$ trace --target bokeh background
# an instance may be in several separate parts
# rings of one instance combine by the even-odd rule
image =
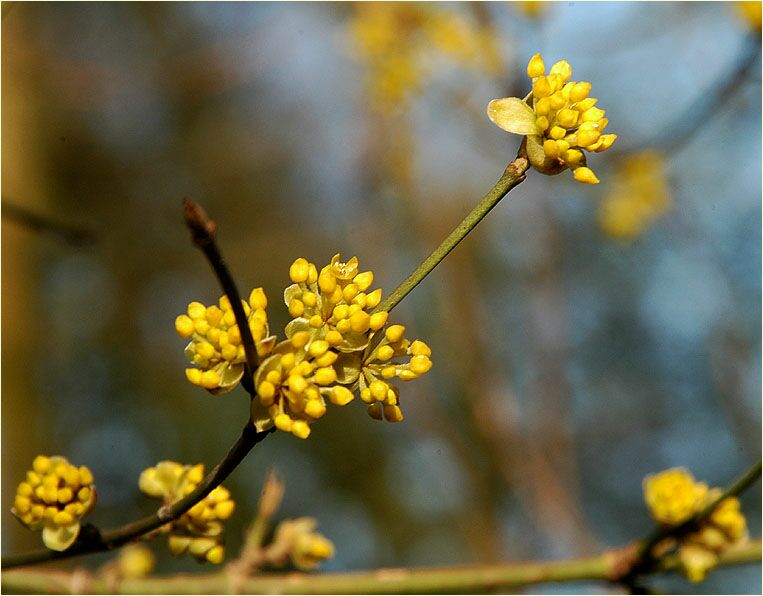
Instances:
[[[227,482],[239,506],[227,530],[229,556],[238,551],[268,469],[277,468],[287,487],[279,518],[314,515],[338,551],[325,570],[574,557],[626,543],[652,528],[640,492],[644,475],[681,465],[712,485],[726,485],[761,456],[761,128],[760,29],[731,3],[491,3],[479,4],[195,3],[3,3],[2,45],[2,553],[19,552],[41,544],[9,515],[16,484],[37,453],[61,454],[95,471],[100,502],[89,520],[105,528],[151,513],[155,504],[136,490],[139,471],[163,459],[214,465],[234,441],[247,416],[248,398],[242,390],[215,399],[184,381],[184,352],[172,322],[192,299],[212,303],[221,294],[201,254],[192,247],[180,216],[180,198],[192,196],[218,221],[220,245],[242,290],[261,284],[269,296],[271,329],[281,329],[289,317],[279,297],[296,256],[325,264],[335,252],[357,256],[389,293],[495,182],[520,142],[497,128],[483,114],[489,99],[528,92],[525,66],[532,53],[572,62],[575,80],[590,80],[619,138],[612,149],[589,160],[602,182],[594,187],[577,184],[567,172],[552,179],[533,172],[395,311],[394,318],[431,344],[435,366],[423,379],[403,386],[404,424],[373,422],[359,403],[331,410],[306,442],[279,433],[260,445]],[[658,590],[760,592],[760,568],[718,570],[699,586],[664,576],[651,581]],[[742,497],[752,536],[760,536],[760,485]],[[173,560],[158,542],[159,572],[203,570],[192,559]],[[539,586],[527,592],[612,591],[613,586]],[[77,562],[94,567],[109,557],[101,554]]]

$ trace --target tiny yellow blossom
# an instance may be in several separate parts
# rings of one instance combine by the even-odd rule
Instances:
[[[171,553],[177,557],[187,553],[202,561],[218,564],[224,559],[223,532],[223,521],[231,517],[236,507],[228,490],[221,486],[217,486],[204,498],[173,522],[164,526],[163,531],[169,532],[168,546]],[[204,478],[204,464],[198,464],[194,466],[184,465],[171,461],[163,461],[141,473],[139,484],[141,491],[148,496],[161,499],[165,505],[171,504],[191,493]]]
[[[275,530],[273,542],[270,548],[275,555],[275,559],[278,563],[278,554],[286,554],[293,564],[300,570],[307,571],[315,569],[321,561],[331,558],[334,554],[334,545],[330,540],[315,531],[318,522],[313,518],[304,517],[295,519],[282,521]]]
[[[144,577],[153,571],[156,561],[155,557],[151,549],[144,545],[134,543],[126,546],[120,550],[117,560],[117,563],[120,575],[125,578],[139,578]]]
[[[677,525],[687,520],[699,510],[708,491],[707,485],[696,482],[690,472],[682,468],[675,468],[646,477],[643,484],[645,500],[655,521],[668,525]]]
[[[75,467],[64,457],[39,455],[33,461],[32,470],[27,472],[26,479],[18,485],[13,507],[10,512],[31,530],[37,531],[42,530],[42,541],[50,550],[65,551],[76,539],[79,533],[81,519],[94,508],[96,501],[96,493],[92,474],[86,466]]]
[[[685,544],[679,550],[679,559],[684,573],[689,580],[694,583],[698,583],[704,580],[708,571],[715,567],[718,561],[717,555],[710,550],[696,544]]]
[[[589,97],[591,83],[570,81],[573,69],[566,60],[557,61],[546,75],[546,67],[540,54],[535,54],[528,63],[527,72],[532,81],[532,92],[524,99],[512,97],[492,100],[487,107],[488,117],[499,127],[509,132],[525,136],[527,157],[534,168],[544,174],[555,175],[566,169],[572,170],[575,180],[588,184],[596,184],[600,181],[587,165],[584,152],[600,152],[609,148],[618,136],[614,134],[603,134],[608,122],[603,109],[595,106],[597,99]]]
[[[187,313],[177,317],[174,325],[179,337],[192,339],[185,349],[185,355],[196,368],[186,368],[186,377],[192,384],[202,387],[214,394],[221,394],[232,390],[240,381],[244,373],[246,359],[240,331],[236,322],[233,310],[227,296],[222,296],[217,305],[206,306],[199,302],[193,302],[188,306]],[[242,301],[259,357],[267,355],[275,344],[276,338],[269,335],[266,311],[267,300],[261,287],[251,291],[248,302]]]
[[[600,227],[605,234],[617,239],[630,240],[640,235],[655,220],[667,212],[673,202],[665,164],[666,160],[664,155],[654,150],[648,150],[623,158],[616,169],[612,184],[599,207],[598,218]]]
[[[526,15],[527,17],[535,19],[544,14],[549,7],[550,3],[545,1],[531,0],[517,0],[511,3],[511,6],[516,8]]]

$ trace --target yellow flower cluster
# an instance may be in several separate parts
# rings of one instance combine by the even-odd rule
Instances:
[[[401,325],[392,325],[386,329],[383,336],[365,351],[360,360],[361,373],[358,378],[358,385],[361,399],[369,404],[368,412],[371,417],[378,420],[385,419],[391,422],[397,422],[404,419],[399,404],[399,389],[386,381],[396,377],[405,381],[415,379],[427,372],[431,367],[431,350],[424,342],[417,340],[411,342],[404,337],[405,328]]]
[[[683,468],[674,468],[644,478],[643,486],[645,501],[653,518],[660,523],[673,526],[678,525],[692,517],[701,507],[709,490],[706,484],[696,482],[691,474]]]
[[[67,549],[76,539],[80,530],[80,520],[95,507],[96,494],[91,471],[85,466],[75,467],[64,457],[39,455],[34,459],[31,470],[27,472],[26,477],[17,487],[12,513],[25,525],[35,531],[42,530],[42,538],[45,545],[52,550],[61,551]]]
[[[600,204],[598,216],[599,224],[603,232],[612,237],[620,239],[632,239],[638,236],[657,218],[664,214],[670,207],[672,199],[665,166],[665,156],[656,151],[648,150],[624,158],[616,171],[611,189]]]
[[[293,319],[285,329],[287,337],[291,339],[298,333],[308,333],[308,340],[304,347],[310,349],[315,340],[325,340],[327,348],[333,348],[340,352],[350,352],[362,349],[369,343],[368,331],[378,331],[386,324],[387,312],[370,313],[381,301],[381,288],[366,293],[374,279],[372,271],[358,272],[358,259],[354,257],[345,263],[339,261],[341,255],[337,254],[319,273],[315,265],[302,258],[296,260],[290,267],[289,274],[293,284],[284,291],[284,300]]]
[[[168,546],[173,555],[178,556],[188,553],[199,560],[219,564],[224,560],[224,550],[223,521],[231,517],[235,509],[235,503],[230,497],[230,491],[219,485],[208,495],[176,520],[164,526],[163,531],[169,533]],[[204,476],[204,464],[190,466],[171,461],[163,461],[141,473],[139,484],[140,490],[148,496],[162,499],[165,505],[172,504],[192,492],[202,480]]]
[[[533,19],[538,18],[548,10],[550,3],[545,1],[531,0],[516,0],[511,3],[512,7],[517,9],[528,17]]]
[[[707,572],[717,564],[719,554],[728,547],[746,538],[747,534],[746,521],[740,509],[740,501],[735,497],[730,497],[723,500],[701,524],[697,530],[682,538],[676,548],[685,574],[692,582],[698,582],[703,580]],[[695,481],[693,477],[686,469],[675,468],[644,478],[644,496],[653,518],[657,521],[668,526],[676,526],[686,521],[701,511],[721,495],[721,490],[717,488],[709,489],[706,484]]]
[[[488,116],[496,125],[509,132],[526,136],[526,148],[528,159],[535,169],[545,174],[553,175],[570,168],[576,181],[595,185],[599,180],[587,165],[584,152],[602,152],[609,148],[618,136],[614,134],[602,134],[608,123],[605,111],[596,106],[598,99],[589,96],[592,84],[584,81],[578,82],[570,81],[573,69],[566,60],[557,61],[547,74],[541,54],[535,54],[528,63],[527,74],[532,80],[532,91],[525,99],[505,98],[492,100],[487,107]]]
[[[315,531],[318,522],[313,518],[304,517],[296,519],[282,521],[276,528],[273,541],[268,547],[268,557],[275,566],[285,565],[288,559],[300,570],[307,571],[315,569],[320,562],[332,557],[334,553],[334,545],[330,540]]]
[[[354,15],[349,24],[353,54],[368,64],[366,80],[371,107],[382,114],[403,109],[409,99],[425,86],[432,60],[440,53],[467,68],[486,71],[491,74],[497,73],[500,62],[499,52],[493,36],[481,26],[473,24],[457,13],[428,3],[380,2],[356,3]]]
[[[240,331],[236,323],[233,309],[226,295],[219,299],[219,305],[206,306],[199,302],[190,303],[186,313],[176,318],[175,327],[179,337],[192,339],[185,349],[186,358],[198,367],[186,368],[186,376],[191,383],[204,388],[217,395],[232,390],[240,381],[244,373],[246,360]],[[248,302],[242,302],[259,356],[263,356],[269,353],[275,343],[275,337],[269,336],[266,309],[267,299],[261,287],[251,291]]]
[[[403,419],[398,400],[399,391],[379,376],[388,380],[395,377],[405,380],[416,378],[431,368],[430,351],[424,342],[406,340],[403,326],[394,325],[384,330],[388,316],[387,311],[372,312],[381,302],[381,289],[370,290],[374,277],[371,271],[360,272],[357,257],[343,263],[338,253],[319,271],[315,264],[301,257],[295,260],[288,271],[292,284],[284,291],[284,300],[293,318],[285,328],[287,339],[275,347],[272,354],[262,362],[255,375],[255,385],[258,396],[252,403],[252,419],[260,431],[272,426],[303,439],[310,435],[310,424],[326,413],[326,400],[340,407],[352,401],[356,389],[360,390],[361,399],[370,404],[368,413],[374,418],[396,422]]]
[[[382,289],[371,289],[374,278],[372,271],[360,271],[356,256],[343,263],[338,253],[322,269],[303,258],[296,259],[288,269],[292,284],[284,290],[284,300],[292,319],[285,328],[286,340],[275,345],[276,337],[269,336],[265,309],[267,301],[261,287],[253,291],[245,308],[259,355],[264,357],[254,374],[255,397],[251,405],[252,420],[259,432],[274,427],[304,439],[311,433],[309,424],[325,415],[327,400],[337,406],[347,405],[358,389],[363,401],[369,404],[368,413],[375,419],[397,422],[404,419],[399,404],[399,390],[391,384],[391,379],[412,380],[427,372],[432,366],[430,349],[424,342],[405,339],[403,325],[393,325],[385,329],[389,313],[377,310],[382,298]],[[191,338],[185,354],[199,367],[186,369],[188,380],[215,393],[229,391],[242,379],[246,357],[228,299],[222,297],[219,307],[192,302],[187,313],[176,318],[176,330],[182,337]]]

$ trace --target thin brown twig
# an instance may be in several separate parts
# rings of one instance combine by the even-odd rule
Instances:
[[[119,547],[178,518],[220,485],[256,445],[275,429],[258,432],[249,419],[240,437],[225,457],[202,481],[191,493],[173,504],[164,506],[151,515],[111,530],[101,532],[94,526],[88,524],[83,527],[76,542],[66,550],[61,552],[44,549],[3,557],[0,565],[3,569],[47,561],[65,559],[80,555],[109,550]],[[256,352],[237,288],[218,250],[214,240],[216,225],[197,204],[186,198],[184,202],[184,215],[194,242],[208,258],[225,292],[232,304],[240,329],[248,363],[256,367]],[[249,395],[256,396],[251,390]],[[251,385],[251,374],[248,379]]]
[[[243,430],[241,436],[225,457],[204,479],[191,493],[171,505],[161,507],[154,514],[111,530],[100,532],[93,526],[84,526],[77,541],[68,549],[61,552],[44,549],[3,557],[1,567],[4,569],[48,561],[66,559],[81,555],[111,550],[127,543],[165,524],[175,520],[206,496],[226,479],[257,443],[261,442],[274,428],[258,433],[250,421]]]
[[[240,333],[246,356],[246,371],[242,379],[242,384],[252,397],[256,397],[252,379],[252,375],[257,368],[258,358],[254,340],[251,332],[238,289],[223,258],[215,241],[216,229],[216,224],[197,203],[186,197],[183,201],[183,212],[186,224],[190,230],[193,242],[204,254],[209,262],[224,292],[231,304]]]

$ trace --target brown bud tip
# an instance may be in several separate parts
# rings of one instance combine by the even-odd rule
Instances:
[[[199,246],[213,242],[216,230],[216,225],[214,221],[209,218],[203,208],[189,198],[184,198],[183,203],[183,213],[186,224],[191,232],[193,242]]]

